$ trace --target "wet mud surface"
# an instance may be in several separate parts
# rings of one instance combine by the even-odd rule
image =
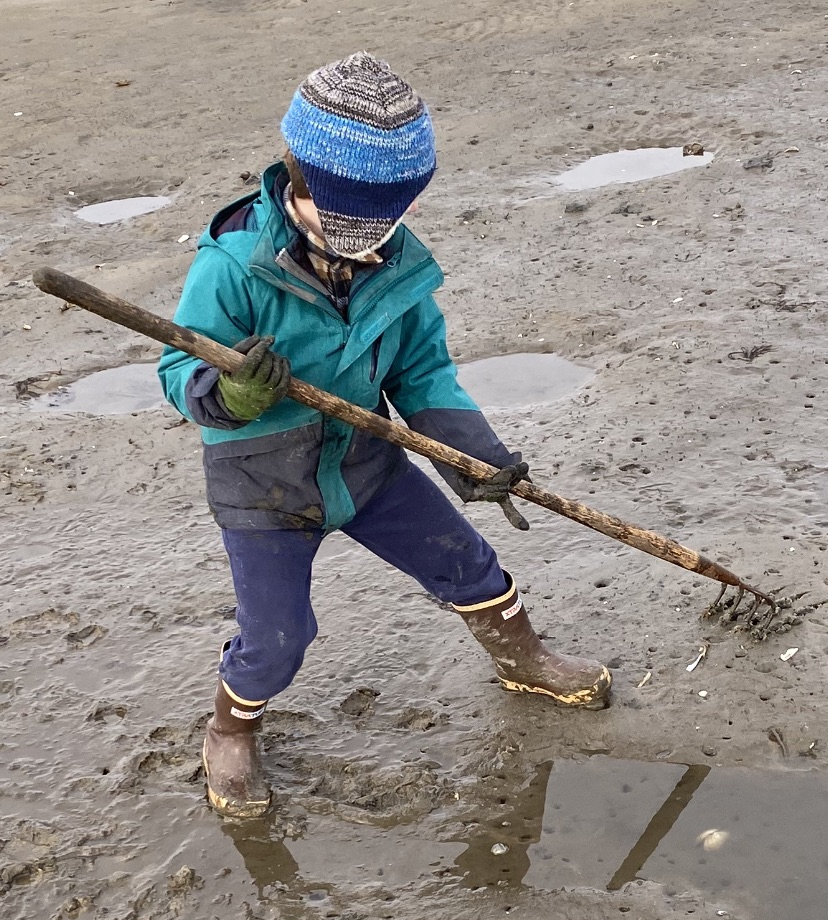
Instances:
[[[614,669],[615,703],[606,712],[570,712],[499,689],[490,664],[457,618],[408,580],[338,534],[322,544],[312,594],[321,631],[295,684],[271,705],[264,722],[266,765],[278,794],[268,819],[242,826],[220,821],[206,807],[199,754],[221,642],[233,631],[231,578],[218,534],[204,503],[198,432],[167,407],[98,415],[35,411],[34,404],[99,371],[155,361],[159,346],[37,292],[32,270],[50,264],[170,318],[203,224],[281,152],[275,128],[296,84],[313,66],[363,47],[386,57],[426,95],[435,121],[442,165],[411,224],[447,271],[442,303],[453,355],[463,364],[500,355],[557,355],[587,375],[544,399],[518,395],[538,371],[513,368],[488,416],[507,444],[524,452],[538,485],[679,540],[764,589],[817,605],[827,598],[826,324],[824,8],[810,2],[663,5],[612,0],[388,4],[243,1],[45,4],[35,0],[0,0],[10,50],[0,68],[0,124],[0,503],[0,909],[4,920],[165,920],[169,918],[381,918],[662,919],[824,917],[826,759],[828,608],[814,607],[797,626],[760,644],[701,617],[717,586],[529,505],[530,532],[511,531],[495,508],[467,509],[520,584],[538,631],[560,651],[598,655]],[[555,179],[604,153],[696,143],[713,157],[705,165],[649,180],[569,191]],[[172,199],[162,210],[100,226],[76,218],[82,206],[157,195]]]

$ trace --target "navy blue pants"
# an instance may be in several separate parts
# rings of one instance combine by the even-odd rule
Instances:
[[[321,531],[223,529],[223,539],[230,561],[237,599],[237,620],[240,630],[223,656],[219,673],[231,692],[244,701],[259,702],[275,696],[290,684],[303,662],[305,651],[317,634],[317,624],[310,602],[311,567],[325,532]],[[417,580],[427,591],[441,600],[462,606],[484,602],[502,595],[509,587],[493,550],[429,478],[411,463],[386,491],[374,498],[342,531],[390,564]]]

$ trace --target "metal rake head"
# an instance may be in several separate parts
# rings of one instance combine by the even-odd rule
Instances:
[[[786,632],[802,621],[805,615],[826,602],[822,601],[814,604],[796,607],[796,602],[805,597],[807,592],[789,596],[775,597],[742,584],[728,595],[728,585],[723,585],[716,600],[705,610],[703,617],[708,618],[718,616],[720,625],[725,626],[734,623],[734,631],[748,631],[753,639],[762,641],[772,634]],[[747,595],[748,601],[743,604]]]

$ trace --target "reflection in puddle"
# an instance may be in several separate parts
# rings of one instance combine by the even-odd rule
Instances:
[[[156,365],[137,363],[109,369],[94,373],[54,392],[42,396],[31,402],[32,408],[41,411],[83,413],[93,415],[118,415],[158,408],[166,404],[164,399],[156,372]]]
[[[461,365],[458,369],[458,378],[461,384],[481,408],[508,408],[553,402],[574,391],[593,377],[593,371],[552,354],[527,353],[498,356]]]
[[[506,408],[552,402],[577,389],[594,375],[592,371],[550,354],[518,354],[495,357],[460,366],[459,379],[479,405],[490,408],[501,407]],[[78,412],[95,415],[125,414],[159,408],[166,405],[154,363],[137,363],[100,371],[30,402],[31,407],[41,411]]]
[[[152,196],[113,200],[91,205],[81,208],[75,212],[75,216],[85,221],[98,224],[107,224],[153,212],[171,204],[171,199],[164,196]]]
[[[824,832],[828,817],[827,781],[815,772],[763,772],[745,769],[632,762],[597,756],[580,763],[572,761],[542,765],[530,784],[514,798],[511,811],[475,837],[454,864],[468,886],[521,885],[551,890],[566,886],[587,886],[615,890],[637,877],[677,888],[690,887],[750,910],[755,920],[773,920],[779,917],[822,918],[828,898],[828,839]],[[504,855],[493,855],[492,846],[504,843],[509,849]],[[716,839],[709,836],[711,830],[725,831]]]
[[[274,816],[237,823],[225,821],[221,827],[241,856],[246,870],[255,884],[260,903],[272,898],[284,905],[286,895],[312,902],[323,902],[339,885],[354,885],[358,888],[373,884],[398,888],[434,874],[441,869],[446,871],[462,848],[460,843],[437,843],[426,834],[418,835],[403,827],[382,828],[356,825],[317,815],[308,815],[302,834],[295,839],[288,839]]]
[[[295,889],[299,886],[299,867],[283,839],[283,833],[276,832],[268,818],[242,821],[223,821],[220,826],[221,831],[230,838],[241,856],[246,869],[257,888],[258,896],[260,900],[266,896],[269,889],[284,887]]]
[[[684,156],[681,147],[667,148],[645,148],[634,150],[624,150],[614,153],[595,156],[555,178],[558,183],[571,190],[593,189],[612,184],[626,183],[650,179],[709,164],[713,159],[713,153]]]

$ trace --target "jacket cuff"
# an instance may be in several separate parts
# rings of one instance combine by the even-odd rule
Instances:
[[[186,384],[185,393],[187,407],[195,422],[200,426],[225,430],[234,430],[245,426],[249,421],[240,420],[230,413],[223,402],[217,384],[222,371],[209,364],[202,362],[195,369]]]
[[[456,409],[425,409],[416,413],[405,421],[412,430],[500,469],[520,462],[522,458],[521,452],[510,452],[493,431],[485,417],[479,410]],[[439,474],[456,493],[460,494],[459,480],[462,474],[444,464],[434,463],[435,468]]]

